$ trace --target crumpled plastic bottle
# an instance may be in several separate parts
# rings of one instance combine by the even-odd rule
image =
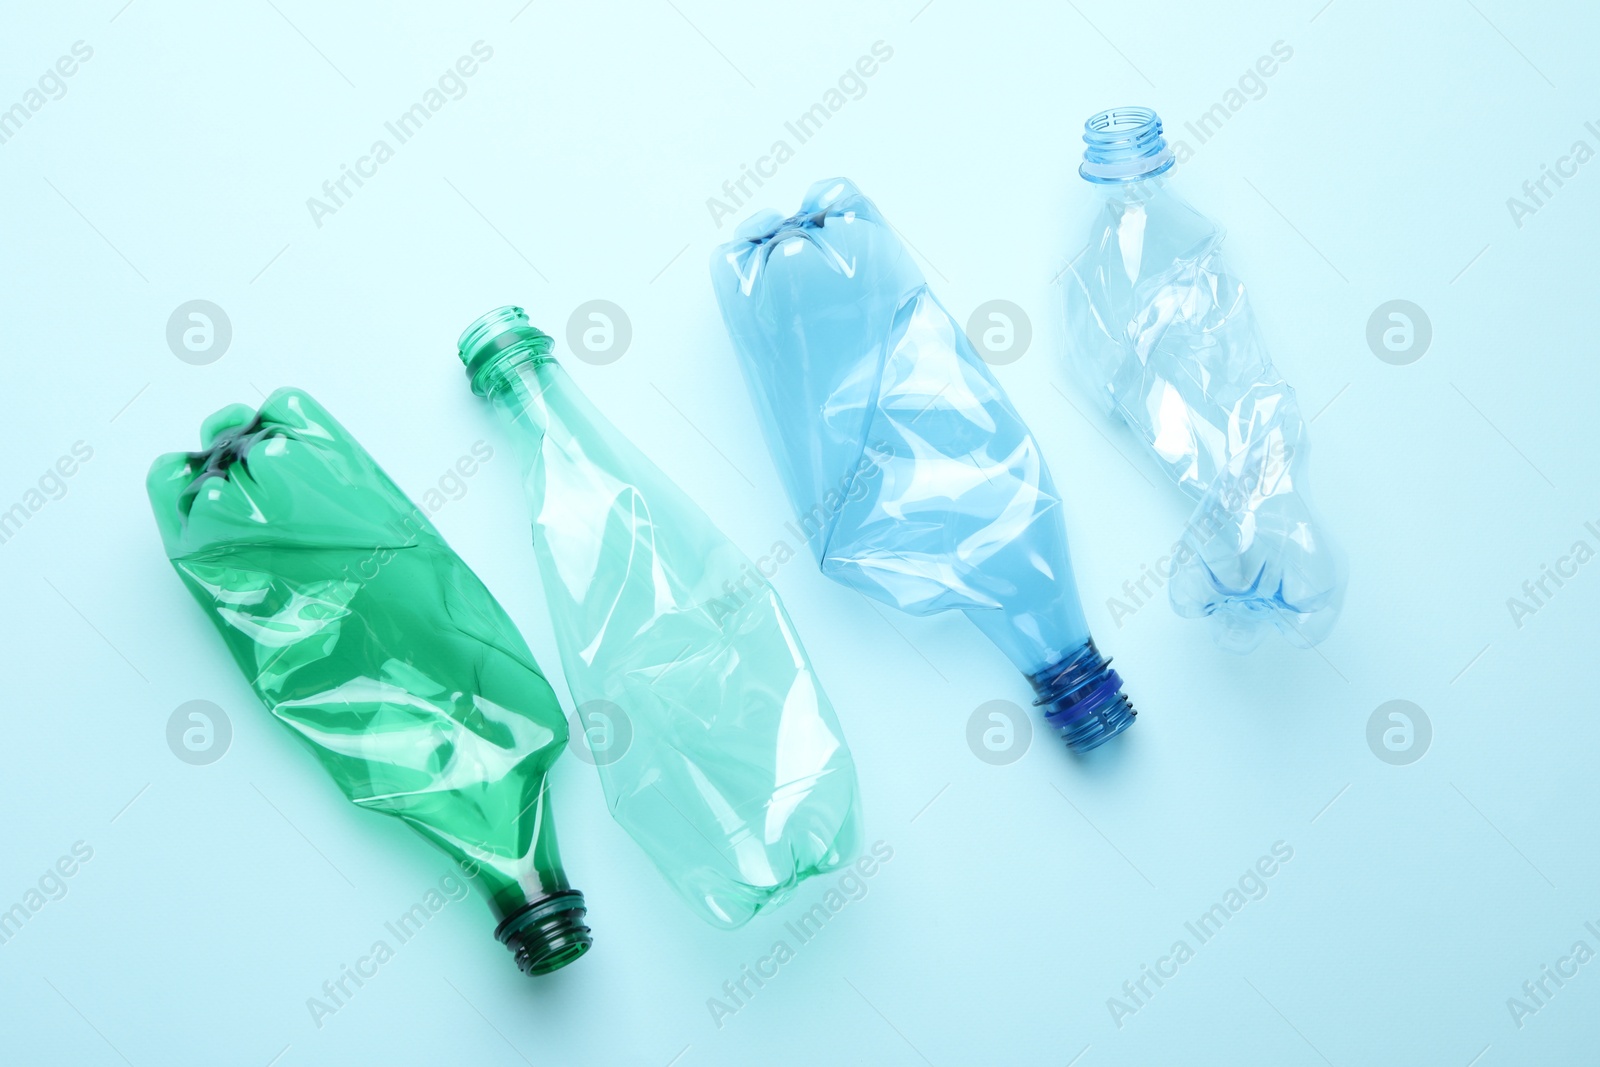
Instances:
[[[921,271],[875,205],[845,178],[813,184],[791,218],[770,210],[750,218],[711,257],[712,283],[780,474],[824,574],[913,615],[959,609],[1029,678],[1048,722],[1075,752],[1093,749],[1132,724],[1135,712],[1121,691],[1121,680],[1091,640],[1072,575],[1060,498],[1036,441],[966,336],[931,292]]]
[[[1072,262],[1065,293],[1073,370],[1101,407],[1143,439],[1158,463],[1197,506],[1159,573],[1179,616],[1207,618],[1221,647],[1248,652],[1275,626],[1295,645],[1310,647],[1328,635],[1343,603],[1344,562],[1316,518],[1305,493],[1309,439],[1294,392],[1275,369],[1264,347],[1242,280],[1230,273],[1221,253],[1224,231],[1174,193],[1166,176],[1174,161],[1154,110],[1119,107],[1088,119],[1081,175],[1100,191],[1085,250]]]
[[[256,413],[242,403],[223,408],[202,424],[202,451],[161,455],[150,470],[146,488],[167,554],[175,570],[218,630],[251,686],[274,716],[299,735],[347,797],[363,809],[395,816],[442,850],[484,890],[499,922],[495,934],[526,974],[546,974],[582,956],[592,944],[583,895],[571,887],[561,864],[545,776],[566,745],[567,725],[556,698],[511,620],[474,574],[344,427],[303,391],[280,389]]]
[[[803,879],[843,865],[857,847],[859,812],[855,767],[837,719],[778,595],[758,570],[685,495],[594,408],[551,354],[552,338],[531,325],[522,308],[504,307],[482,316],[464,331],[457,347],[475,394],[488,398],[519,446],[533,512],[534,546],[566,675],[613,814],[693,909],[712,924],[734,928],[787,897]]]

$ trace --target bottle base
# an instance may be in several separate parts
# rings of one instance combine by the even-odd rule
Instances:
[[[1081,649],[1049,668],[1028,678],[1039,697],[1034,706],[1043,707],[1045,721],[1058,732],[1070,750],[1081,753],[1093,750],[1127,729],[1138,715],[1121,689],[1122,680],[1090,640]]]
[[[495,930],[495,937],[511,951],[520,970],[531,976],[547,974],[570,964],[586,953],[592,945],[591,930],[584,922],[586,907],[582,893],[576,890],[567,890],[540,897],[501,922]]]

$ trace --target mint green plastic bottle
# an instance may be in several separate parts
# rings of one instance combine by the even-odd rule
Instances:
[[[534,545],[568,684],[582,720],[604,722],[607,746],[588,736],[612,813],[695,911],[715,925],[735,927],[787,896],[801,880],[841,865],[856,848],[859,819],[855,767],[832,709],[782,603],[764,577],[694,504],[591,405],[553,358],[551,338],[531,325],[522,309],[506,306],[483,316],[466,329],[457,345],[475,393],[490,400],[519,447],[533,511]]]
[[[177,573],[216,627],[247,680],[271,713],[301,738],[348,798],[363,809],[397,817],[448,855],[483,890],[499,923],[494,932],[526,974],[545,974],[578,959],[591,945],[583,895],[571,887],[561,865],[545,776],[567,741],[566,717],[515,626],[474,574],[344,427],[304,392],[282,388],[256,412],[236,403],[203,423],[201,451],[160,456],[149,471],[147,490],[166,552]]]

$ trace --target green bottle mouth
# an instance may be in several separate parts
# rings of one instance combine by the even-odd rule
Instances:
[[[495,937],[511,951],[520,970],[530,976],[545,975],[566,966],[584,955],[592,946],[591,930],[585,923],[586,904],[582,893],[576,890],[564,890],[537,899],[504,920],[496,929]]]
[[[473,392],[480,397],[488,397],[509,369],[526,362],[554,358],[549,354],[554,344],[551,337],[531,324],[524,308],[508,304],[479,317],[464,330],[458,341],[458,354],[465,367]]]

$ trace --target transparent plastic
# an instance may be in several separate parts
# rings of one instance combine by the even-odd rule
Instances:
[[[1229,271],[1221,252],[1225,232],[1174,193],[1165,174],[1173,163],[1155,112],[1144,108],[1122,108],[1096,114],[1086,123],[1083,177],[1098,186],[1098,199],[1086,246],[1064,280],[1072,368],[1103,410],[1131,428],[1174,482],[1197,504],[1163,571],[1173,608],[1181,616],[1208,619],[1220,646],[1248,652],[1274,627],[1302,648],[1316,644],[1330,632],[1342,605],[1345,577],[1342,556],[1327,537],[1305,494],[1309,439],[1294,392],[1274,368],[1262,342],[1243,282]]]
[[[591,946],[583,896],[569,885],[560,860],[545,776],[567,741],[567,724],[555,697],[510,618],[434,528],[341,425],[304,392],[283,388],[256,412],[236,403],[203,423],[201,452],[161,455],[148,473],[148,493],[167,555],[266,707],[306,743],[346,796],[361,808],[397,817],[443,851],[484,891],[499,922],[495,932],[526,974],[544,974],[574,961]]]
[[[489,398],[522,453],[533,517],[535,549],[567,680],[582,719],[601,728],[586,732],[613,815],[696,912],[715,925],[732,928],[786,898],[803,879],[843,865],[857,847],[859,817],[855,768],[837,719],[777,594],[759,571],[692,502],[594,408],[551,355],[552,339],[531,325],[521,308],[506,307],[485,315],[464,331],[458,346],[475,394]]]
[[[1091,640],[1072,575],[1061,500],[1036,441],[966,336],[931,292],[920,270],[874,204],[845,178],[813,184],[796,215],[786,218],[771,210],[752,217],[711,257],[712,282],[780,475],[824,574],[914,615],[961,610],[1033,684],[1046,720],[1077,752],[1094,748],[1130,725],[1135,715],[1117,676]]]

